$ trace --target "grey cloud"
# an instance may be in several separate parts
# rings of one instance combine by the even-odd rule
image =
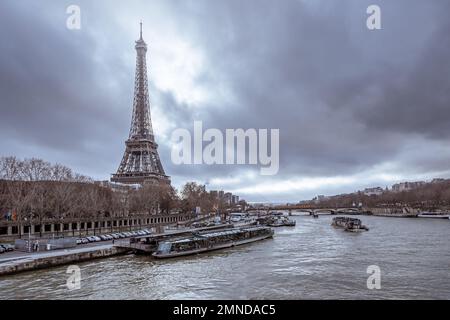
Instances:
[[[219,86],[227,87],[234,99],[215,98],[199,106],[190,106],[176,100],[173,92],[159,90],[151,83],[151,100],[176,126],[191,129],[194,120],[202,120],[206,128],[280,128],[280,172],[276,178],[350,175],[366,171],[385,162],[406,163],[410,175],[443,170],[449,160],[446,152],[439,155],[439,160],[427,162],[418,155],[405,151],[404,145],[422,138],[421,148],[427,153],[427,141],[444,143],[449,137],[450,65],[449,4],[446,0],[426,1],[376,1],[382,7],[383,31],[370,31],[365,28],[366,7],[374,1],[363,0],[329,1],[201,1],[177,1],[133,2],[129,5],[107,2],[81,2],[86,19],[85,30],[77,34],[56,26],[64,23],[64,4],[45,0],[45,15],[38,14],[30,2],[2,1],[0,13],[2,48],[0,52],[0,86],[1,106],[0,133],[9,140],[1,145],[9,153],[15,153],[14,144],[32,143],[36,149],[70,153],[76,170],[106,178],[116,169],[122,153],[131,115],[134,63],[123,58],[134,55],[133,36],[118,22],[123,15],[134,18],[130,24],[143,20],[152,27],[158,22],[148,18],[151,10],[158,6],[182,38],[205,55],[205,65],[195,84],[212,91]],[[167,173],[179,182],[194,179],[205,181],[215,177],[235,177],[246,171],[244,166],[175,166],[170,162],[170,147],[163,140],[160,144],[160,153]],[[310,191],[322,192],[352,191],[360,186],[354,185]],[[292,192],[277,198],[295,200],[311,195]],[[272,181],[261,176],[256,182]],[[161,33],[159,41],[164,42],[165,35]]]

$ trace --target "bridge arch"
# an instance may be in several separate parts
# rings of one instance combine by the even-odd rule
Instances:
[[[323,208],[321,209],[317,209],[313,210],[313,213],[317,214],[322,213],[326,213],[335,214],[336,212],[336,210],[334,209]]]

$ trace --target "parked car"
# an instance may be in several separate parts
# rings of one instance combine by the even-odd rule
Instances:
[[[0,254],[2,254],[2,253],[6,252],[6,251],[1,245],[0,248]]]
[[[90,242],[89,241],[87,238],[82,238],[81,240],[82,244],[86,244]]]
[[[118,233],[119,237],[122,238],[126,238],[127,236],[123,233]]]
[[[89,240],[87,241],[92,242],[96,242],[101,241],[101,238],[100,238],[96,236],[90,236],[86,238]]]
[[[83,239],[76,239],[76,244],[79,245],[83,243],[82,240]]]
[[[124,232],[124,235],[127,237],[129,237],[133,235],[129,232]]]
[[[101,235],[98,237],[100,237],[102,241],[107,241],[108,239],[109,238],[105,235]]]
[[[106,236],[108,240],[112,240],[115,238],[113,236],[108,234],[107,236],[106,234]]]
[[[111,234],[111,236],[115,239],[119,239],[120,237],[116,234]]]
[[[10,251],[14,251],[15,248],[14,245],[10,244],[1,244],[0,246],[4,248],[5,250],[5,251],[9,252]]]

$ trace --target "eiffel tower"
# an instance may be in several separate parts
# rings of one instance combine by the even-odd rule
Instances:
[[[137,52],[134,95],[132,121],[128,139],[125,143],[126,147],[124,154],[116,174],[112,174],[111,181],[126,184],[141,184],[149,182],[170,183],[170,178],[166,176],[157,151],[157,145],[154,138],[150,114],[150,106],[148,90],[146,59],[147,46],[142,37],[142,21],[140,27],[140,37],[135,46]]]

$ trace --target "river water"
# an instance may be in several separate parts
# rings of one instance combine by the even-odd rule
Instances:
[[[318,220],[308,216],[291,217],[297,221],[296,227],[276,228],[274,238],[235,248],[198,255],[166,260],[155,260],[147,256],[128,255],[81,263],[81,289],[68,291],[66,284],[68,277],[66,266],[14,275],[0,278],[0,300],[5,299],[450,299],[450,220],[392,218],[363,216],[359,217],[371,231],[354,234],[330,227],[332,216],[320,216]],[[367,289],[367,268],[373,264],[380,268],[381,289]]]

